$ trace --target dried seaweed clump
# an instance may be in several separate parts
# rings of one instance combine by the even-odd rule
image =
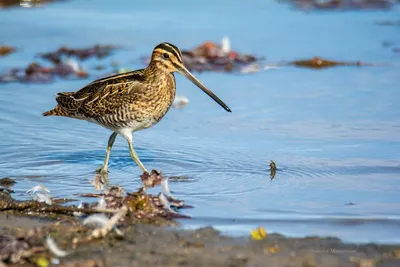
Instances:
[[[364,63],[360,61],[350,62],[337,61],[329,60],[318,57],[315,57],[311,59],[299,60],[289,62],[289,65],[295,65],[296,67],[300,67],[316,69],[320,69],[332,67],[343,66],[360,66],[358,67],[365,66],[378,66],[378,64]]]
[[[11,53],[15,52],[15,48],[13,47],[8,46],[4,45],[1,45],[0,48],[0,56],[5,56]]]
[[[0,181],[0,186],[11,186],[15,184],[16,182],[15,180],[8,177],[3,177],[5,178],[1,178]]]

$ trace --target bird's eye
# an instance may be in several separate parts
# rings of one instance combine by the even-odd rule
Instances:
[[[164,53],[163,56],[163,58],[168,59],[169,57],[170,56],[166,53]]]

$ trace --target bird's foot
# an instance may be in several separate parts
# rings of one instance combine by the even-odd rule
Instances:
[[[96,173],[103,174],[108,174],[108,167],[103,165],[104,166],[99,167],[101,168],[96,169]]]

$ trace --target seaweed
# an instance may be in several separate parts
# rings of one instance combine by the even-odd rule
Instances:
[[[0,234],[0,262],[13,263],[20,263],[29,262],[39,265],[47,266],[51,259],[51,254],[61,258],[73,253],[75,247],[106,238],[121,237],[125,234],[123,228],[138,222],[170,224],[174,223],[173,218],[190,218],[179,213],[175,210],[189,207],[182,201],[169,197],[165,197],[162,192],[158,195],[146,194],[142,191],[128,192],[118,185],[108,185],[101,194],[82,194],[82,195],[99,198],[98,203],[82,203],[78,206],[61,206],[60,204],[68,201],[64,199],[60,200],[51,198],[49,190],[42,185],[38,185],[27,191],[32,197],[34,201],[20,201],[13,199],[9,193],[0,190],[0,212],[10,212],[17,214],[42,217],[52,219],[64,219],[48,226],[43,226],[35,228],[26,232],[16,229],[10,234]],[[143,181],[149,186],[159,185],[163,179],[162,173],[154,170],[149,174],[145,172],[142,176]],[[57,245],[56,240],[62,241],[62,247],[70,247],[65,251]],[[46,195],[46,201],[38,197],[39,194]],[[1,180],[8,183],[12,180],[7,178]],[[95,228],[90,226],[96,224]]]
[[[320,69],[333,67],[342,66],[355,66],[359,67],[364,66],[377,66],[380,64],[365,63],[358,61],[352,62],[336,61],[325,59],[319,57],[315,57],[311,59],[299,60],[297,60],[289,62],[288,65],[293,65],[297,67],[309,68],[316,69]]]
[[[1,178],[0,181],[0,186],[11,186],[15,184],[16,182],[15,180],[8,177],[3,177],[5,178]]]
[[[4,45],[1,45],[0,48],[0,56],[6,56],[16,51],[17,50],[13,47],[8,46]]]
[[[95,58],[101,59],[105,57],[110,55],[115,50],[119,48],[112,45],[93,45],[95,46],[84,48],[70,48],[66,46],[61,47],[55,51],[51,52],[43,53],[39,54],[40,57],[53,63],[54,64],[61,64],[64,60],[65,57],[69,58],[74,57],[82,61],[83,61],[92,57],[97,57]]]

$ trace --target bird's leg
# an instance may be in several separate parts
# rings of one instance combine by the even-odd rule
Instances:
[[[108,173],[108,163],[111,151],[111,149],[114,143],[115,139],[117,135],[116,131],[115,133],[114,131],[109,138],[108,142],[108,146],[107,147],[105,159],[103,165],[95,171],[98,173]]]
[[[133,147],[132,140],[131,138],[127,138],[128,144],[129,144],[130,154],[131,157],[135,162],[141,169],[144,173],[145,172],[149,173],[148,172],[144,166],[141,162],[138,156]]]

